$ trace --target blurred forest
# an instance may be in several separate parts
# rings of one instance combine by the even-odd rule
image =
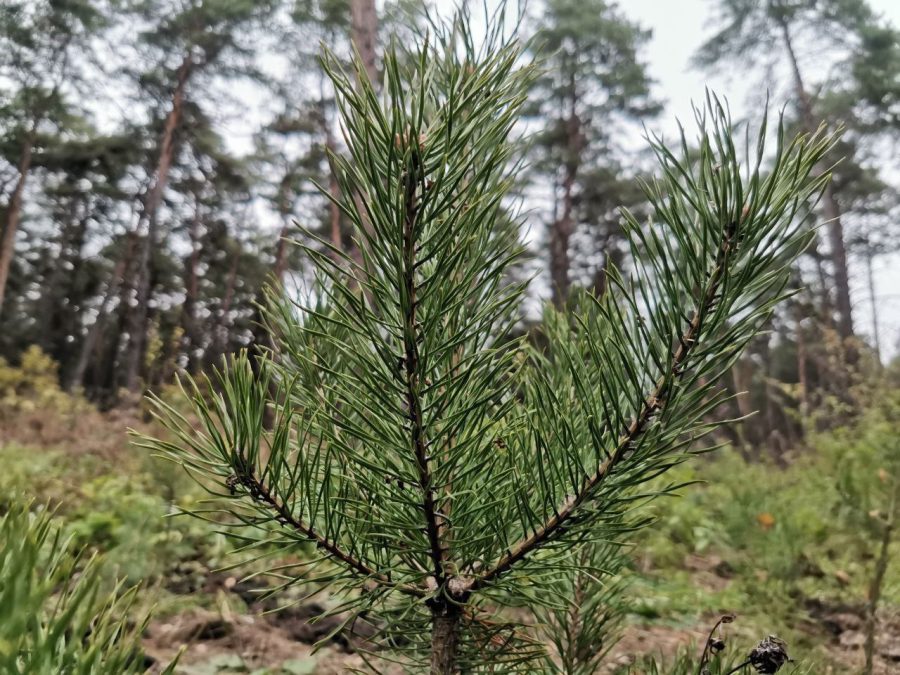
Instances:
[[[0,5],[0,455],[7,462],[34,444],[81,454],[92,443],[103,463],[125,439],[102,430],[140,424],[139,401],[146,390],[164,391],[180,372],[200,374],[241,348],[264,349],[269,345],[259,306],[269,292],[299,293],[314,282],[312,266],[290,239],[354,253],[357,245],[342,214],[329,198],[341,190],[328,155],[346,152],[334,94],[317,58],[323,42],[348,63],[355,47],[372,79],[378,80],[383,45],[427,31],[429,7],[413,0],[1,0]],[[842,489],[809,480],[853,463],[848,447],[869,458],[863,483],[875,488],[892,455],[859,429],[897,437],[900,373],[897,344],[880,344],[882,315],[873,260],[900,253],[900,40],[897,29],[861,0],[710,0],[710,38],[695,49],[694,67],[703,73],[738,71],[790,96],[770,102],[795,132],[844,129],[833,155],[833,180],[814,209],[816,237],[791,274],[792,297],[778,307],[769,327],[735,364],[723,385],[735,393],[718,418],[755,418],[720,430],[734,452],[710,471],[737,492],[707,494],[668,513],[637,572],[704,554],[693,574],[710,575],[724,554],[710,554],[710,541],[731,540],[728,575],[749,579],[735,602],[753,605],[754,583],[775,594],[786,589],[754,576],[761,566],[733,552],[766,549],[789,592],[805,593],[810,553],[789,547],[824,539],[790,491],[802,483],[816,493],[820,508],[846,536],[859,531],[872,495],[845,473],[858,498],[850,512]],[[630,261],[619,208],[626,207],[641,221],[650,216],[641,183],[652,178],[652,158],[633,149],[642,124],[658,119],[666,103],[649,74],[645,52],[651,33],[628,15],[628,4],[601,0],[533,0],[520,28],[543,69],[532,90],[523,127],[526,167],[516,192],[528,212],[528,260],[513,273],[538,278],[521,312],[520,330],[541,339],[542,302],[565,308],[577,287],[602,295],[610,266],[628,269]],[[52,453],[33,466],[14,465],[6,482],[37,481],[36,494],[64,502],[66,480],[78,481],[79,538],[102,548],[176,497],[176,479],[140,464],[130,489],[92,463],[43,484],[37,475],[70,472]],[[213,598],[230,577],[208,575],[224,544],[191,531],[180,534],[179,545],[202,540],[203,560],[178,548],[160,524],[158,555],[177,557],[177,583],[193,589],[190,564],[202,565]],[[640,577],[645,602],[635,612],[646,618],[697,607],[688,580],[667,574],[667,607],[652,606],[653,576]],[[125,539],[124,570],[135,579],[162,572],[139,543]],[[758,539],[783,523],[755,504],[751,483],[790,513],[776,549]],[[865,595],[866,572],[844,583],[846,560],[815,572]],[[812,446],[825,448],[821,465],[797,457]],[[235,119],[256,127],[252,137],[234,138]],[[47,407],[68,420],[61,429],[49,429]],[[851,295],[851,278],[865,279],[864,294]],[[699,611],[716,612],[718,595]],[[718,511],[726,501],[743,512]],[[866,539],[864,561],[876,558]],[[98,526],[86,514],[105,513]]]
[[[235,0],[68,0],[4,3],[0,14],[3,88],[0,104],[0,356],[13,365],[34,344],[58,363],[61,386],[108,408],[127,396],[169,382],[180,369],[195,374],[233,351],[265,341],[256,306],[268,281],[295,290],[309,283],[310,267],[285,240],[309,231],[345,252],[354,248],[341,214],[316,186],[337,194],[327,154],[343,150],[333,94],[316,58],[323,42],[348,58],[354,42],[368,70],[377,77],[380,45],[428,27],[422,3],[398,2]],[[834,179],[818,205],[819,235],[794,274],[795,298],[780,308],[770,330],[734,368],[728,387],[747,394],[734,399],[734,418],[760,409],[756,423],[734,428],[732,442],[752,453],[763,446],[776,454],[800,442],[810,425],[836,424],[855,414],[859,386],[877,376],[895,345],[879,345],[872,260],[900,248],[896,149],[900,61],[895,29],[861,2],[763,2],[725,0],[709,5],[715,33],[696,50],[695,67],[710,71],[740,68],[764,79],[776,56],[791,75],[787,115],[797,130],[844,126]],[[530,210],[531,265],[520,273],[540,276],[535,293],[562,307],[576,285],[602,294],[608,265],[628,268],[618,208],[646,211],[640,186],[648,164],[628,140],[663,109],[641,53],[651,35],[614,3],[554,0],[532,3],[522,28],[545,66],[528,111],[527,183],[520,191]],[[245,153],[228,134],[247,97],[263,97],[269,102]],[[855,322],[850,276],[868,278],[873,329]],[[825,71],[803,72],[808,48],[834,59]],[[539,296],[532,307],[522,307],[522,330],[540,323]]]

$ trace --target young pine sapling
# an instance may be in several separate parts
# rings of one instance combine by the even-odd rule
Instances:
[[[520,44],[495,30],[477,47],[464,21],[456,21],[409,55],[392,46],[383,57],[384,84],[376,89],[359,63],[347,74],[330,55],[323,60],[337,92],[349,157],[332,157],[340,188],[339,206],[353,227],[360,256],[347,256],[324,243],[305,247],[319,275],[305,302],[273,301],[269,316],[275,350],[253,367],[241,353],[215,375],[210,390],[187,383],[199,428],[157,398],[157,413],[173,433],[172,439],[141,441],[179,463],[213,494],[213,514],[260,556],[301,551],[311,541],[319,554],[274,571],[286,586],[303,583],[343,599],[335,610],[374,623],[378,653],[440,673],[533,671],[544,645],[505,608],[521,606],[557,609],[564,604],[553,591],[561,575],[595,558],[568,553],[585,542],[617,542],[642,523],[638,489],[696,451],[697,442],[716,427],[710,420],[726,393],[715,384],[781,300],[791,263],[810,239],[801,218],[828,178],[811,174],[832,142],[817,135],[786,142],[781,127],[773,156],[764,154],[765,123],[745,165],[738,156],[727,111],[712,97],[698,120],[697,148],[691,150],[682,134],[680,158],[658,139],[651,141],[663,173],[646,189],[654,214],[645,225],[623,214],[631,246],[631,274],[611,271],[609,292],[583,301],[573,317],[561,317],[544,347],[515,336],[527,284],[512,281],[507,271],[523,254],[507,199],[517,167],[512,137],[535,67],[523,64]]]

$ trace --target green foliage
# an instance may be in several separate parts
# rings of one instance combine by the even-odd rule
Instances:
[[[557,575],[548,578],[542,591],[556,599],[556,605],[536,603],[536,618],[552,648],[546,659],[546,672],[570,675],[593,675],[604,662],[615,642],[625,611],[624,593],[621,572],[626,560],[617,546],[604,543],[595,543],[582,546],[572,552],[572,564],[560,568]]]
[[[314,301],[277,305],[272,314],[278,356],[252,364],[243,354],[218,372],[209,398],[187,383],[200,429],[159,399],[156,408],[175,440],[143,438],[138,442],[182,464],[214,497],[197,515],[219,520],[260,556],[313,542],[322,556],[276,572],[286,585],[316,582],[346,591],[343,610],[376,618],[381,642],[394,656],[415,661],[452,643],[449,667],[527,669],[539,648],[500,608],[535,603],[552,609],[561,603],[541,590],[564,569],[592,567],[570,556],[571,546],[589,541],[621,542],[626,533],[647,524],[636,505],[647,482],[685,460],[714,425],[707,417],[724,397],[714,384],[767,319],[785,287],[789,266],[809,239],[799,216],[828,179],[810,175],[832,141],[819,137],[785,141],[782,128],[770,170],[763,170],[765,123],[745,165],[734,146],[730,119],[714,98],[698,116],[699,153],[690,153],[683,138],[680,159],[658,140],[652,143],[664,175],[646,189],[655,213],[647,226],[626,215],[635,271],[629,278],[611,270],[612,291],[586,304],[542,349],[509,338],[525,286],[504,283],[504,272],[520,252],[503,203],[514,165],[509,137],[533,73],[519,65],[521,48],[493,27],[485,46],[476,48],[464,20],[444,28],[409,59],[387,51],[382,99],[357,63],[352,77],[328,56],[325,63],[337,92],[351,157],[332,157],[342,189],[338,203],[353,227],[362,258],[306,247],[322,281],[308,294]]]
[[[645,618],[692,623],[720,611],[736,611],[742,631],[741,644],[752,638],[746,628],[759,634],[776,631],[787,639],[799,667],[817,672],[816,665],[828,660],[820,636],[808,628],[838,611],[863,611],[875,570],[879,546],[897,474],[898,449],[896,440],[897,394],[886,393],[854,426],[812,436],[811,447],[781,466],[771,461],[749,463],[734,452],[718,453],[712,461],[678,467],[675,478],[703,484],[680,492],[677,499],[657,503],[658,522],[637,541],[641,571],[628,574],[633,590],[630,610]],[[900,601],[900,570],[893,564],[887,566],[881,602],[890,607]],[[690,572],[685,569],[692,559],[709,567]],[[896,555],[896,543],[892,543],[891,554]]]
[[[47,513],[33,515],[26,507],[13,504],[0,520],[0,668],[4,673],[30,675],[69,675],[101,673],[137,673],[145,671],[138,640],[144,623],[129,623],[125,618],[134,601],[135,589],[124,590],[120,584],[111,592],[102,591],[101,566],[96,558],[82,559]],[[173,664],[165,672],[172,672]]]
[[[72,414],[89,408],[88,403],[79,397],[63,392],[60,387],[56,363],[37,346],[33,345],[23,352],[19,366],[11,366],[0,356],[0,415],[49,409],[57,413]]]

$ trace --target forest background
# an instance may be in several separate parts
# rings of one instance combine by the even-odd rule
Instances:
[[[342,216],[316,186],[335,195],[340,188],[326,156],[345,151],[333,93],[317,59],[323,42],[348,60],[354,43],[368,72],[378,80],[381,50],[391,39],[409,40],[425,22],[422,3],[361,0],[8,0],[0,6],[0,450],[4,496],[27,480],[37,498],[56,503],[81,544],[105,552],[128,579],[151,579],[164,600],[148,641],[150,653],[168,654],[182,642],[214,645],[186,659],[197,668],[276,667],[265,655],[239,646],[252,600],[233,591],[235,576],[214,572],[228,545],[196,525],[148,524],[191,494],[178,477],[127,446],[124,428],[149,425],[140,399],[148,389],[168,393],[177,373],[203,373],[237,350],[267,344],[258,309],[267,282],[298,294],[312,282],[310,263],[287,238],[311,242],[302,227],[350,254],[355,246]],[[892,551],[889,487],[898,479],[900,284],[900,153],[900,9],[888,0],[761,1],[549,0],[529,3],[522,26],[545,70],[533,87],[524,124],[528,167],[516,188],[526,210],[529,259],[513,274],[536,277],[531,298],[521,308],[521,331],[539,334],[544,301],[564,309],[577,287],[603,294],[610,265],[629,267],[619,207],[646,218],[648,206],[639,184],[654,172],[643,130],[673,139],[676,116],[688,125],[707,85],[729,100],[736,120],[757,120],[766,103],[796,131],[843,127],[832,183],[815,211],[816,239],[794,269],[791,296],[722,383],[736,395],[721,416],[754,419],[722,430],[723,457],[685,469],[685,480],[711,479],[711,486],[659,507],[660,524],[636,549],[630,579],[640,591],[627,613],[629,623],[660,631],[658,646],[623,642],[622,658],[659,647],[671,657],[720,611],[748,613],[747,626],[790,634],[809,657],[838,669],[861,660],[874,598],[880,600],[878,665],[889,670],[900,658],[900,571],[892,569],[873,592],[879,559]],[[277,629],[308,644],[311,629],[303,616],[288,617]],[[782,597],[777,609],[761,599]]]

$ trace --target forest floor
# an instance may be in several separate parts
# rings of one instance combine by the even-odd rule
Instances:
[[[862,456],[850,469],[845,462],[849,437],[836,434],[791,457],[748,463],[731,451],[702,457],[677,470],[677,482],[702,481],[652,505],[658,521],[633,544],[631,568],[626,575],[629,603],[621,638],[611,650],[603,670],[607,675],[644,672],[636,663],[643,655],[660,655],[662,662],[696,652],[721,614],[734,613],[738,619],[729,626],[728,649],[743,653],[769,633],[786,638],[795,659],[805,673],[854,673],[862,670],[865,604],[877,546],[876,530],[866,525],[883,471],[874,458]],[[174,466],[149,457],[129,444],[125,428],[147,429],[149,424],[135,412],[100,413],[87,407],[48,410],[37,404],[0,411],[0,501],[21,495],[54,505],[76,542],[103,552],[112,575],[142,585],[142,608],[154,614],[144,641],[148,657],[163,664],[184,648],[178,672],[184,675],[342,673],[363,667],[364,638],[338,629],[337,619],[315,620],[330,603],[327,596],[293,604],[289,593],[280,612],[273,600],[260,601],[257,585],[241,580],[253,567],[220,571],[235,560],[230,542],[202,522],[183,517],[160,518],[175,505],[195,504],[199,493]],[[900,561],[895,554],[886,578],[878,624],[876,673],[900,673]]]

